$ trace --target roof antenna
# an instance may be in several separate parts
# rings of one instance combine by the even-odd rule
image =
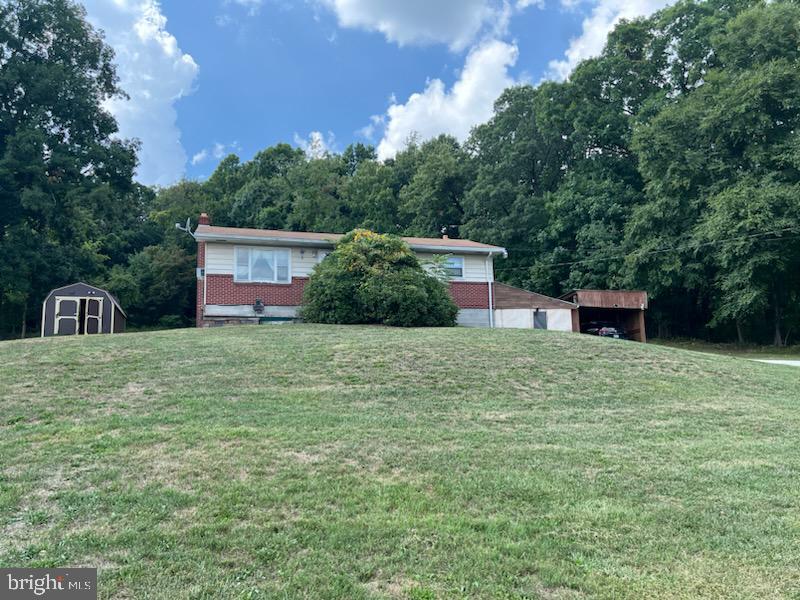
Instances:
[[[181,223],[175,223],[175,228],[181,231],[183,231],[194,237],[194,235],[191,229],[191,220],[188,216],[185,225],[181,225]]]

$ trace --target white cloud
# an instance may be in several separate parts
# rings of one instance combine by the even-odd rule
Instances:
[[[226,145],[218,142],[213,145],[212,151],[214,158],[218,159],[222,159],[226,154]]]
[[[227,14],[222,14],[215,16],[214,20],[217,26],[222,27],[227,27],[236,23],[236,21],[231,15]]]
[[[225,4],[235,4],[243,8],[247,11],[249,15],[254,16],[259,12],[261,7],[263,3],[263,0],[225,0]]]
[[[208,150],[204,149],[192,155],[191,164],[196,165],[201,163],[207,159],[208,155]]]
[[[328,154],[335,151],[335,147],[336,143],[334,134],[330,130],[325,136],[319,131],[311,131],[307,138],[304,138],[295,132],[294,137],[294,143],[304,151],[309,159],[315,159],[322,158]]]
[[[135,137],[141,140],[137,178],[141,183],[164,185],[171,184],[184,174],[187,156],[180,140],[180,132],[176,124],[175,102],[192,91],[199,68],[190,55],[182,52],[175,37],[166,30],[166,20],[156,0],[84,0],[90,23],[104,30],[107,42],[115,49],[121,88],[130,96],[129,100],[114,98],[106,106],[116,118],[123,138]]]
[[[548,77],[557,80],[563,80],[567,78],[578,63],[583,60],[600,54],[605,46],[608,34],[620,20],[646,16],[674,2],[676,0],[597,0],[589,16],[583,21],[581,34],[576,38],[572,39],[563,59],[550,61],[548,71]],[[568,8],[575,8],[575,0],[562,0],[562,4]]]
[[[215,142],[211,147],[202,149],[194,154],[191,160],[191,164],[195,166],[204,162],[209,158],[213,158],[218,161],[232,153],[236,154],[240,153],[242,149],[237,140],[229,143],[225,143]]]
[[[377,130],[385,126],[385,117],[382,115],[372,115],[370,118],[370,123],[354,132],[359,136],[371,142],[374,141],[375,135]],[[393,99],[390,103],[394,103]]]
[[[465,140],[474,125],[487,121],[492,115],[494,102],[504,89],[516,83],[507,71],[517,60],[518,50],[515,45],[492,39],[471,50],[458,80],[449,91],[440,79],[429,80],[423,92],[412,94],[404,104],[392,103],[384,118],[386,124],[383,137],[378,147],[378,157],[382,160],[392,157],[405,146],[407,140],[413,135],[422,140],[429,139],[443,133],[452,135],[461,140]],[[377,125],[381,118],[372,117],[371,125]]]
[[[498,27],[504,28],[510,12],[509,0],[318,0],[336,13],[341,27],[362,29],[381,32],[389,41],[402,45],[417,44],[445,43],[454,51],[465,49],[487,26],[496,34]],[[534,2],[528,0],[519,0],[520,9]]]

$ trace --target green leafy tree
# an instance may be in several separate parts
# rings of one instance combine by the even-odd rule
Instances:
[[[399,196],[400,202],[399,210],[407,223],[406,232],[412,235],[436,237],[443,232],[458,233],[458,227],[463,220],[463,199],[469,182],[470,160],[453,137],[443,135],[409,151],[418,153],[416,169],[409,182],[402,189]]]
[[[689,93],[674,98],[649,121],[638,127],[633,141],[647,185],[648,201],[634,211],[628,226],[628,238],[642,250],[629,259],[633,282],[645,285],[658,298],[694,298],[697,305],[710,307],[709,326],[716,327],[734,321],[741,340],[744,320],[768,310],[773,313],[776,344],[787,299],[796,293],[797,285],[786,285],[782,291],[767,293],[764,280],[782,272],[781,265],[795,262],[792,244],[778,245],[768,252],[755,242],[737,245],[735,262],[726,246],[731,232],[756,235],[772,231],[767,224],[781,216],[772,201],[784,195],[777,190],[790,189],[800,181],[795,152],[800,115],[800,72],[796,52],[800,41],[800,7],[787,2],[768,5],[757,5],[729,19],[723,31],[714,34],[715,64],[705,73],[703,83]],[[782,253],[764,273],[753,267],[773,252]],[[714,252],[697,251],[692,242],[693,236],[722,249]],[[770,196],[755,194],[761,184]],[[745,230],[730,219],[734,218],[751,229]],[[737,286],[743,291],[739,298],[732,290]],[[727,215],[720,214],[720,209],[732,211]],[[744,259],[747,248],[753,254]]]
[[[416,256],[401,238],[364,230],[356,230],[343,237],[333,252],[317,265],[305,289],[302,315],[305,320],[326,323],[371,323],[395,326],[453,326],[458,311],[443,283],[423,269]]]
[[[524,285],[529,282],[531,266],[541,252],[537,234],[547,223],[544,195],[557,189],[564,174],[564,166],[569,162],[571,125],[563,118],[570,102],[565,85],[546,83],[539,87],[521,86],[507,89],[495,103],[495,115],[489,122],[475,128],[467,145],[467,152],[473,156],[474,180],[465,194],[463,225],[460,230],[461,235],[480,241],[502,245],[510,249],[509,259],[497,267],[498,278],[511,283]]]
[[[96,279],[104,273],[110,255],[132,250],[120,232],[141,217],[145,198],[131,181],[136,162],[134,144],[112,138],[117,131],[116,122],[103,107],[104,100],[124,95],[118,87],[112,51],[88,23],[83,9],[69,0],[11,0],[0,4],[0,252],[5,264],[0,273],[0,328],[10,332],[12,314],[23,332],[40,311],[32,310],[50,289],[76,279]]]
[[[177,245],[159,245],[148,247],[130,257],[128,264],[124,266],[118,265],[112,268],[104,284],[110,291],[116,295],[125,309],[131,323],[140,326],[186,326],[192,323],[194,318],[195,280],[195,257]]]
[[[292,191],[291,211],[288,217],[288,228],[294,230],[333,232],[344,232],[355,226],[352,210],[342,197],[342,187],[344,167],[342,157],[329,154],[322,158],[312,159],[294,166],[288,174],[288,178]]]
[[[261,178],[248,181],[235,193],[229,213],[229,221],[240,227],[250,227],[274,229],[283,229],[286,225],[288,215],[291,208],[291,191],[285,177],[274,177],[269,179]]]
[[[397,233],[403,229],[403,221],[399,214],[399,207],[400,203],[395,182],[396,173],[392,166],[370,160],[361,163],[356,171],[342,182],[341,193],[344,200],[351,208],[353,219],[360,227],[383,233]]]

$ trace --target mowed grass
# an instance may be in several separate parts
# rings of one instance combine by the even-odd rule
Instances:
[[[245,327],[0,343],[0,566],[98,566],[101,598],[763,598],[796,597],[800,594],[800,369],[619,341],[541,331],[444,329],[416,330],[308,325]]]
[[[668,339],[666,340],[654,340],[654,343],[680,349],[726,355],[757,360],[768,360],[772,359],[785,360],[800,360],[800,345],[796,345],[784,347],[778,347],[767,345],[740,345],[733,343],[712,343],[690,339]]]

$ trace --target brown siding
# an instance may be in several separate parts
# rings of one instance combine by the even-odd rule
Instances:
[[[582,307],[609,308],[617,308],[638,309],[647,308],[647,293],[643,291],[605,290],[578,290],[561,297],[575,303]]]
[[[571,303],[561,300],[500,283],[495,283],[494,288],[495,308],[500,309],[512,309],[516,308],[529,309],[569,309],[576,308]]]

